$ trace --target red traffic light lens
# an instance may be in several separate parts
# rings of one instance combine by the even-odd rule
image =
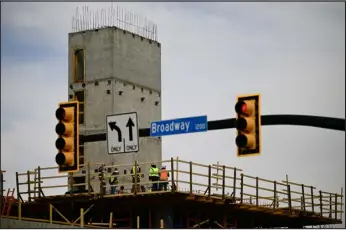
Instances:
[[[245,103],[243,103],[241,107],[241,112],[244,113],[245,112],[247,108],[247,104]]]
[[[240,114],[245,113],[245,112],[247,109],[247,105],[244,101],[240,101],[236,103],[235,109],[236,113]]]

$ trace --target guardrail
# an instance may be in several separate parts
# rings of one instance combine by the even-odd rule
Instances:
[[[0,173],[0,187],[1,193],[0,206],[0,210],[4,209],[3,208],[4,202],[4,191],[5,193],[4,184],[5,180],[4,179],[4,173],[6,172],[5,170],[1,170]]]
[[[287,181],[274,181],[244,174],[239,168],[217,165],[206,165],[172,158],[168,160],[156,162],[158,168],[166,163],[166,169],[170,174],[168,182],[170,186],[169,191],[149,191],[154,182],[148,180],[148,170],[152,162],[145,162],[135,163],[135,167],[139,166],[143,170],[133,175],[129,172],[134,165],[130,164],[118,165],[107,165],[103,166],[103,170],[107,171],[106,177],[101,176],[101,181],[99,178],[100,172],[97,170],[103,163],[89,164],[85,164],[82,170],[86,172],[78,175],[86,177],[85,182],[81,183],[76,183],[72,178],[78,174],[70,175],[62,175],[57,173],[57,167],[39,167],[31,171],[16,174],[18,198],[23,202],[21,194],[28,194],[29,203],[33,198],[42,197],[46,195],[55,188],[68,188],[71,190],[81,187],[86,187],[85,191],[80,191],[79,193],[93,194],[103,196],[136,195],[142,193],[178,192],[204,196],[211,198],[230,199],[233,203],[246,204],[250,204],[254,206],[266,207],[274,210],[285,210],[292,213],[296,210],[313,212],[321,216],[341,220],[343,211],[343,191],[340,194],[321,191],[317,191],[315,187]],[[118,168],[119,173],[118,177],[119,183],[115,185],[118,189],[122,186],[125,188],[118,194],[110,194],[107,189],[113,187],[107,183],[113,168]],[[69,179],[69,183],[57,185],[55,181],[60,178]],[[132,176],[141,178],[132,183]],[[22,192],[22,186],[26,186],[27,191]],[[48,176],[49,172],[53,171],[53,175]],[[68,196],[72,196],[76,195],[71,192]],[[30,185],[34,183],[34,188]]]
[[[1,170],[0,173],[0,185],[1,195],[3,198],[3,193],[5,190],[3,184],[3,183],[7,181],[4,180],[4,174],[6,171],[5,170]]]

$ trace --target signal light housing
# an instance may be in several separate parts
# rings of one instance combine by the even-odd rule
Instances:
[[[59,121],[55,128],[58,137],[55,143],[55,146],[58,150],[55,160],[58,165],[58,169],[59,173],[74,172],[79,171],[79,101],[73,101],[71,102],[64,102],[60,103],[58,108],[55,113],[56,117]]]
[[[235,140],[237,147],[237,157],[259,155],[261,152],[261,125],[260,102],[260,94],[255,94],[251,95],[239,96],[237,98],[237,102],[235,106],[236,116],[236,121],[235,125],[237,130],[237,136]]]

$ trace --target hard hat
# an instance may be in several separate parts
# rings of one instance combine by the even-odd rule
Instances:
[[[166,166],[162,166],[161,169],[166,169]]]

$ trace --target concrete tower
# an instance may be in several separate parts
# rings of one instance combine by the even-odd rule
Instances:
[[[127,13],[111,6],[111,9],[104,10],[104,15],[94,11],[93,15],[100,15],[103,25],[99,24],[97,18],[87,18],[88,15],[92,15],[87,9],[83,11],[85,17],[77,16],[73,26],[74,32],[69,34],[68,67],[68,76],[69,100],[77,99],[80,103],[80,135],[88,135],[106,132],[106,115],[133,112],[137,112],[138,116],[139,128],[150,128],[150,121],[161,120],[161,45],[156,40],[156,25],[149,23],[140,27],[139,17],[135,20],[136,14],[126,18]],[[139,152],[109,155],[107,149],[107,142],[103,141],[86,143],[80,146],[80,163],[103,163],[107,165],[118,164],[132,164],[135,160],[142,162],[160,161],[162,157],[161,152],[161,140],[157,138],[140,138]],[[75,183],[83,183],[87,180],[86,165],[78,173],[74,173]],[[91,181],[94,191],[99,191],[99,182],[97,177],[92,177]],[[132,178],[120,177],[127,181],[119,181],[126,184]],[[119,173],[123,174],[123,169],[118,167]],[[94,172],[97,167],[93,166],[90,171]],[[146,167],[141,170],[148,170]],[[121,19],[119,15],[124,15]],[[129,170],[130,166],[125,168]]]

